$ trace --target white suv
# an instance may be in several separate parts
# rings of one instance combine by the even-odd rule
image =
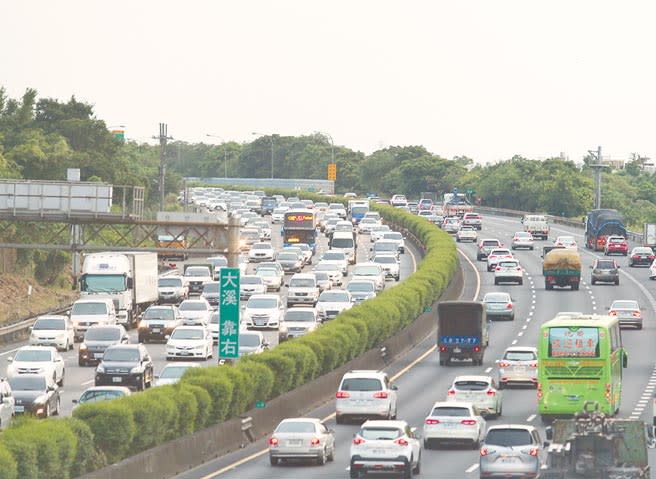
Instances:
[[[395,419],[397,415],[397,387],[392,385],[388,376],[385,372],[372,370],[352,370],[344,374],[336,395],[336,420],[337,424],[344,424],[347,417],[365,418],[372,417],[391,419]]]
[[[394,473],[400,473],[404,479],[409,479],[414,474],[419,474],[421,466],[421,452],[420,435],[404,421],[390,420],[372,420],[364,423],[352,441],[350,452],[350,465],[349,472],[350,478],[358,478],[370,471]]]
[[[297,304],[316,306],[319,295],[319,287],[315,275],[312,273],[296,273],[291,278],[288,286],[287,303],[287,308]]]

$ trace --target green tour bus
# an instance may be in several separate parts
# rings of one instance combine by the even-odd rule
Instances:
[[[622,382],[622,369],[627,367],[628,357],[623,347],[618,318],[609,316],[572,313],[559,315],[541,326],[538,348],[538,377],[537,381],[538,411],[545,423],[556,417],[568,416],[581,411],[586,400],[599,402],[601,412],[614,416],[620,409]]]

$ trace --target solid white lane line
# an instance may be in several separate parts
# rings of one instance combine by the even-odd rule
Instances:
[[[475,463],[467,469],[464,471],[467,473],[471,473],[478,469],[479,465],[478,463]]]
[[[518,337],[524,336],[522,335],[525,334],[521,331],[518,333]]]
[[[530,415],[526,420],[528,422],[532,422],[536,417],[536,415],[534,414]]]
[[[485,371],[485,373],[487,373],[491,372],[493,368],[492,367],[488,367]]]
[[[85,385],[89,384],[94,383],[94,379],[92,379],[81,383],[81,385]]]
[[[528,329],[527,328],[527,325],[525,325],[521,328],[524,330]]]
[[[517,339],[513,340],[511,344],[513,345],[517,344],[518,341],[516,340]]]
[[[2,353],[0,353],[0,357],[6,355],[10,354],[16,351],[21,348],[15,348],[13,349],[12,349]]]

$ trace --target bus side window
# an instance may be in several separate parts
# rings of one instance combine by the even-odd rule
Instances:
[[[615,352],[620,346],[621,345],[618,327],[618,325],[614,325],[612,328],[611,333],[611,352]]]

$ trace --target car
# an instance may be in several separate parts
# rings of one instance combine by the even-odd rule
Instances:
[[[337,214],[339,218],[345,220],[347,216],[347,212],[345,206],[341,203],[330,203],[327,211]]]
[[[78,366],[85,366],[99,363],[101,360],[107,347],[117,344],[127,344],[129,341],[128,333],[122,325],[91,326],[87,331],[78,349]]]
[[[197,367],[201,367],[199,363],[176,363],[165,365],[158,375],[155,375],[154,383],[153,386],[158,386],[176,384],[182,377],[187,370]]]
[[[92,403],[115,399],[131,395],[131,390],[124,386],[93,386],[88,388],[82,393],[78,399],[72,399],[72,403],[76,406]]]
[[[8,426],[9,426],[15,413],[15,400],[10,383],[4,378],[0,378],[0,431]]]
[[[82,339],[87,329],[94,325],[105,325],[118,324],[116,312],[112,299],[108,298],[93,298],[90,297],[76,300],[71,307],[70,318],[73,324],[75,336],[75,340],[78,341]]]
[[[268,288],[263,279],[263,278],[257,275],[244,275],[240,277],[240,300],[247,300],[251,295],[256,294],[264,294],[267,292]]]
[[[642,329],[643,325],[642,310],[638,302],[634,300],[614,300],[608,309],[608,315],[617,317],[619,322],[620,328],[627,326],[634,327],[637,329]]]
[[[382,237],[380,239],[386,240],[393,241],[397,243],[397,247],[399,254],[405,254],[405,239],[402,233],[394,231],[387,231],[382,233]]]
[[[418,208],[419,212],[424,211],[428,211],[433,209],[434,203],[432,199],[428,198],[422,198],[418,203]]]
[[[387,225],[380,225],[376,226],[372,226],[370,229],[370,242],[372,243],[382,238],[385,233],[392,232],[391,228]]]
[[[317,281],[317,285],[319,286],[320,293],[332,289],[333,284],[331,280],[329,274],[324,271],[315,271],[314,273]]]
[[[215,310],[219,308],[221,291],[220,290],[220,281],[211,281],[203,284],[201,293],[200,297],[206,300],[210,304],[211,308]]]
[[[284,461],[293,460],[303,460],[310,459],[323,466],[327,461],[334,461],[336,448],[334,431],[328,428],[317,418],[285,418],[276,428],[268,441],[268,446],[270,465],[275,466]]]
[[[282,301],[278,295],[272,294],[264,294],[262,295],[252,295],[247,302],[242,314],[244,324],[248,328],[269,328],[278,329],[283,316],[284,309]]]
[[[28,373],[8,378],[8,382],[11,389],[14,401],[14,415],[21,415],[27,413],[32,415],[37,418],[46,418],[52,416],[57,416],[61,411],[61,389],[52,378],[49,374]]]
[[[175,305],[150,305],[143,314],[138,324],[138,342],[142,343],[146,343],[151,340],[155,340],[166,341],[166,336],[171,334],[174,329],[182,324],[183,319],[181,313]]]
[[[393,254],[398,260],[399,256],[398,241],[382,239],[375,242],[370,248],[371,253],[371,257],[372,257],[378,254]]]
[[[304,264],[302,255],[296,252],[282,251],[277,254],[276,260],[282,267],[285,273],[285,274],[301,272]]]
[[[7,358],[8,364],[6,372],[8,378],[30,373],[43,374],[52,378],[59,386],[63,386],[64,382],[65,371],[64,360],[58,352],[56,348],[48,346],[24,346],[17,349],[14,356]]]
[[[505,259],[497,263],[494,269],[494,285],[511,282],[521,285],[523,284],[523,270],[518,260],[514,259],[509,260]]]
[[[557,246],[562,246],[568,249],[572,249],[576,250],[577,248],[577,244],[575,238],[572,236],[557,236],[555,240],[554,241],[554,245]]]
[[[328,250],[321,256],[320,261],[325,264],[327,263],[331,263],[339,265],[343,276],[346,276],[348,272],[349,261],[347,256],[345,252],[340,250]]]
[[[619,269],[620,267],[614,259],[595,258],[591,267],[592,271],[591,276],[591,284],[594,285],[599,282],[608,282],[619,286],[620,278]]]
[[[497,319],[514,320],[514,308],[513,301],[509,293],[503,292],[487,292],[483,298],[483,302],[486,310],[486,315],[489,320]]]
[[[198,298],[184,300],[179,306],[179,310],[182,317],[182,321],[183,325],[208,325],[213,309],[206,299],[200,297]]]
[[[262,269],[268,269],[273,268],[276,272],[278,274],[282,277],[284,277],[284,271],[281,265],[276,261],[271,261],[269,262],[264,262],[260,263],[255,266],[255,274]]]
[[[294,245],[300,249],[303,256],[304,264],[308,265],[312,264],[313,260],[314,251],[313,250],[307,243],[296,243],[298,244]]]
[[[260,238],[263,242],[267,241],[271,241],[272,230],[270,226],[267,222],[263,220],[252,222],[252,226],[257,228],[260,232]]]
[[[199,295],[202,293],[203,285],[208,282],[214,281],[215,277],[210,264],[190,264],[185,266],[183,278],[189,289],[189,294]]]
[[[377,254],[371,258],[371,262],[378,264],[381,266],[385,274],[386,279],[392,279],[398,282],[400,279],[400,262],[398,258],[395,254]]]
[[[430,210],[418,210],[417,213],[417,215],[423,218],[428,219],[431,215],[432,217],[432,211]]]
[[[380,221],[373,218],[364,218],[357,224],[357,232],[360,234],[371,234],[371,228],[375,226],[379,226],[381,224]]]
[[[425,449],[436,447],[441,444],[465,444],[473,449],[478,449],[485,434],[486,422],[471,402],[456,402],[436,401],[424,421],[423,434],[423,444]]]
[[[497,369],[497,382],[499,391],[509,385],[528,385],[532,387],[537,387],[537,348],[533,347],[519,346],[509,346],[504,352],[500,360],[496,360]]]
[[[154,377],[153,370],[153,362],[146,348],[143,344],[122,344],[110,346],[106,349],[102,360],[96,369],[94,381],[94,386],[115,385],[120,385],[134,388],[141,391],[152,385]]]
[[[270,345],[268,341],[265,338],[262,332],[252,330],[242,329],[239,333],[239,339],[238,343],[239,357],[255,354],[259,354],[269,349]]]
[[[477,230],[482,230],[482,216],[477,213],[470,212],[468,213],[464,213],[462,220],[462,226],[471,226]]]
[[[609,236],[606,241],[604,249],[604,254],[608,256],[612,254],[620,254],[626,256],[628,255],[628,241],[622,236]]]
[[[456,241],[459,242],[470,241],[474,243],[477,241],[478,237],[476,230],[471,226],[462,226],[456,233]]]
[[[283,223],[284,221],[284,216],[285,212],[290,208],[286,207],[278,207],[273,210],[273,211],[271,215],[271,220],[272,224]]]
[[[350,280],[345,289],[351,294],[351,298],[354,304],[359,304],[368,299],[374,298],[377,294],[375,282],[373,280],[365,279],[359,280]]]
[[[218,344],[219,328],[220,316],[220,312],[217,310],[213,312],[211,318],[210,316],[210,321],[207,326],[208,331],[209,330],[215,344]]]
[[[538,477],[541,473],[541,468],[545,458],[544,444],[537,429],[533,426],[525,424],[504,424],[489,427],[483,440],[483,444],[480,450],[479,469],[480,477]]]
[[[228,268],[228,259],[223,255],[218,255],[216,256],[208,257],[205,261],[213,266],[214,271],[214,275],[213,279],[218,281],[220,277],[220,272],[222,268]]]
[[[534,240],[533,236],[530,232],[524,231],[515,232],[511,241],[511,250],[521,249],[525,249],[534,250]]]
[[[434,213],[430,216],[426,218],[426,219],[438,227],[441,228],[444,221],[444,216],[440,214],[433,212]]]
[[[307,306],[303,306],[290,309],[285,312],[284,317],[279,329],[278,337],[280,342],[293,338],[302,336],[317,329],[321,323],[321,319],[316,308]]]
[[[369,472],[398,473],[405,479],[409,479],[415,474],[419,474],[421,469],[421,436],[416,432],[416,428],[411,428],[407,422],[398,420],[369,420],[362,425],[352,441],[350,451],[350,463],[349,474],[350,478],[359,478]]]
[[[487,271],[489,272],[494,271],[498,262],[502,260],[509,260],[514,259],[512,253],[509,249],[505,248],[496,248],[491,250],[487,256]]]
[[[396,207],[406,207],[408,203],[408,201],[405,195],[401,194],[396,194],[391,197],[390,202],[391,206]]]
[[[418,207],[418,202],[414,201],[410,201],[407,203],[407,207],[411,214],[417,214],[419,210]]]
[[[337,218],[331,217],[326,220],[323,231],[326,237],[331,237],[329,236],[333,233],[338,222],[341,221],[337,216]]]
[[[315,306],[319,296],[319,290],[314,273],[296,273],[291,278],[288,285],[287,301],[286,302],[288,308],[298,304]]]
[[[169,335],[166,345],[166,359],[169,360],[182,358],[185,359],[202,359],[206,360],[212,357],[213,353],[213,339],[210,330],[203,326],[179,326]]]
[[[248,253],[248,258],[249,262],[272,261],[275,255],[275,250],[270,242],[259,242],[253,244],[250,249]]]
[[[455,377],[448,391],[446,400],[450,402],[471,402],[481,413],[484,418],[492,417],[499,418],[502,414],[502,394],[496,387],[496,383],[491,376],[481,375],[462,375]]]
[[[343,282],[343,277],[342,268],[338,264],[332,263],[324,263],[320,261],[317,265],[314,266],[313,271],[314,273],[321,272],[325,272],[329,276],[331,281],[334,286],[341,286]]]
[[[367,262],[365,263],[359,263],[354,266],[352,272],[351,280],[366,279],[370,279],[375,282],[377,291],[382,291],[385,287],[385,275],[382,268],[379,264],[371,262]]]
[[[442,226],[442,230],[448,233],[454,234],[457,233],[461,226],[460,218],[456,217],[445,217]]]
[[[189,288],[182,276],[178,275],[168,275],[158,277],[158,301],[160,304],[167,303],[174,303],[176,304],[183,300],[188,298],[189,294]]]
[[[477,256],[477,260],[479,261],[487,259],[489,253],[493,250],[499,248],[503,246],[503,244],[500,240],[496,239],[492,239],[488,238],[489,239],[483,239],[479,241],[478,245]]]
[[[386,372],[373,370],[350,370],[343,375],[336,394],[336,424],[344,424],[350,418],[364,419],[371,418],[396,419],[397,415],[397,387],[393,385]]]
[[[41,346],[52,346],[61,351],[66,351],[74,349],[75,336],[74,329],[69,317],[64,315],[42,315],[37,318],[30,329],[30,334],[28,342],[30,345]]]
[[[654,262],[655,256],[653,250],[649,247],[634,247],[631,252],[628,261],[629,267],[642,266],[650,266]]]
[[[339,313],[345,310],[350,309],[353,305],[350,293],[348,291],[341,289],[333,289],[333,290],[322,292],[316,305],[319,317],[321,321],[333,320]]]
[[[284,284],[284,273],[281,274],[279,271],[274,268],[267,267],[265,268],[258,268],[255,274],[258,277],[262,279],[262,281],[266,286],[266,291],[275,291],[279,292]]]

